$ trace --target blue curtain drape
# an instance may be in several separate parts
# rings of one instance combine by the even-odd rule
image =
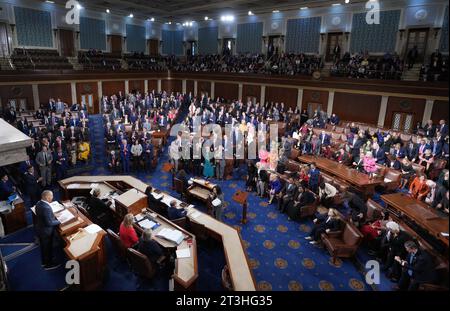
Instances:
[[[261,21],[256,23],[252,23],[238,24],[237,26],[237,30],[236,49],[237,53],[261,53],[262,46],[263,24]]]
[[[106,50],[106,26],[104,20],[93,19],[85,17],[80,17],[80,43],[81,49],[91,49]]]
[[[126,41],[127,49],[128,52],[134,52],[145,53],[146,47],[146,40],[145,27],[136,25],[131,25],[127,24],[126,27],[126,31],[127,37]]]
[[[53,40],[51,18],[50,12],[18,7],[14,7],[14,11],[16,24],[18,45],[23,46],[49,47],[53,47]]]
[[[286,44],[286,51],[289,53],[319,53],[320,33],[321,21],[321,17],[313,17],[311,18],[290,19],[287,21]]]
[[[441,52],[449,52],[449,7],[447,6],[446,8],[442,29],[439,48]]]
[[[199,54],[203,55],[212,54],[217,54],[218,52],[218,27],[208,27],[204,28],[199,28],[198,31],[198,46]]]
[[[162,53],[168,55],[182,55],[183,53],[183,30],[162,30]]]

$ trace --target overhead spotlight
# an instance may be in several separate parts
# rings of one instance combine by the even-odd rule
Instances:
[[[170,21],[167,23],[170,25],[173,23]]]
[[[277,10],[273,10],[273,13],[279,13],[281,11]]]
[[[130,15],[129,13],[129,17],[132,18],[135,16],[131,13]]]
[[[333,3],[332,6],[339,6],[342,4],[340,3]]]
[[[109,15],[110,11],[109,9],[108,9],[106,9],[106,13],[108,13]]]
[[[347,4],[350,3],[350,0],[345,0],[346,5]]]
[[[225,16],[221,16],[221,21],[226,22],[230,22],[234,21],[234,16],[232,15],[223,15]]]
[[[300,10],[307,10],[309,8],[307,7],[301,7]]]
[[[54,1],[46,0],[45,2],[47,3],[54,4]]]
[[[155,18],[153,17],[149,19],[152,23],[153,22],[155,21]]]
[[[209,19],[208,16],[205,16],[204,19],[206,21]]]
[[[251,11],[248,11],[248,15],[251,16],[255,14]]]
[[[83,6],[79,4],[78,3],[76,7],[78,10],[82,10],[83,8]]]

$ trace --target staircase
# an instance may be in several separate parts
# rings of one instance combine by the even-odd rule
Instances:
[[[411,69],[405,68],[402,74],[402,80],[405,81],[419,81],[420,77],[421,64],[414,64],[414,65]]]
[[[78,58],[76,57],[67,57],[67,58],[69,62],[73,67],[74,70],[82,70],[84,69],[83,65],[78,62]]]
[[[10,58],[8,57],[4,57],[0,58],[0,70],[6,70],[4,71],[11,70],[15,70],[15,68]]]

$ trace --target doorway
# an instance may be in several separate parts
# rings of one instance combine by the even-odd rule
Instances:
[[[413,129],[414,125],[414,114],[401,112],[394,112],[392,118],[392,124],[391,128],[394,129],[392,130],[409,132]]]
[[[326,57],[326,61],[329,62],[335,62],[339,59],[340,59],[342,54],[343,38],[343,33],[328,33],[327,40]],[[336,47],[338,47],[338,50],[337,59],[335,59],[335,54],[334,52]]]
[[[197,42],[195,41],[189,41],[187,44],[186,55],[189,56],[195,56],[197,53]]]
[[[308,103],[307,110],[307,111],[309,118],[311,118],[313,117],[316,110],[319,112],[322,111],[322,104],[320,103]]]
[[[235,39],[233,38],[224,38],[223,41],[223,55],[233,55],[234,53]]]
[[[121,54],[122,52],[122,36],[120,35],[111,35],[111,53],[116,54]]]
[[[149,39],[148,41],[149,55],[152,56],[158,56],[159,54],[159,41],[156,39]]]
[[[272,57],[273,55],[277,55],[283,52],[283,40],[281,36],[277,35],[278,36],[269,36],[268,43],[268,50],[267,52],[268,58]]]
[[[4,23],[0,23],[0,57],[7,57],[10,55],[10,51],[8,37],[7,25]]]
[[[61,49],[61,55],[65,57],[73,57],[75,48],[74,45],[74,33],[72,30],[60,29],[59,30],[59,34]]]
[[[96,110],[94,104],[94,99],[93,94],[82,94],[81,97],[81,103],[86,106],[89,114],[95,114],[96,112]]]
[[[405,56],[407,56],[409,51],[415,46],[417,46],[418,54],[416,61],[419,62],[423,62],[425,58],[425,56],[427,49],[427,45],[429,29],[427,28],[424,28],[420,29],[409,29],[408,34],[408,38],[406,52]]]

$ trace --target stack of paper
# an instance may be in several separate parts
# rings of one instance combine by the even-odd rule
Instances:
[[[75,182],[75,184],[71,184],[67,186],[67,189],[78,189],[80,186],[80,184],[76,184]]]
[[[61,224],[64,224],[74,219],[75,217],[71,212],[67,210],[64,210],[60,212],[56,217]]]
[[[90,234],[95,234],[103,230],[101,227],[95,224],[92,224],[84,228],[85,231]]]
[[[168,228],[164,228],[156,235],[159,237],[161,237],[166,239],[177,244],[177,245],[181,243],[182,242],[184,237],[181,231],[177,230],[173,230]]]
[[[156,227],[157,223],[154,222],[148,219],[145,219],[141,221],[138,224],[144,229],[152,229]]]
[[[98,187],[100,185],[97,183],[91,183],[90,188],[94,189]]]
[[[135,217],[136,221],[139,222],[144,218],[142,214],[137,214]]]
[[[55,202],[50,203],[50,205],[54,214],[55,214],[63,210],[64,210],[64,206],[59,203],[58,201],[53,201]]]
[[[161,199],[161,197],[162,199],[164,195],[162,193],[158,193],[157,195],[157,193],[153,193],[154,198],[157,200]]]
[[[201,212],[197,211],[196,211],[194,212],[190,215],[193,219],[199,218],[197,217],[201,216]]]
[[[190,256],[190,250],[189,248],[185,248],[185,249],[178,250],[176,251],[176,255],[178,259],[181,258],[189,258]]]

